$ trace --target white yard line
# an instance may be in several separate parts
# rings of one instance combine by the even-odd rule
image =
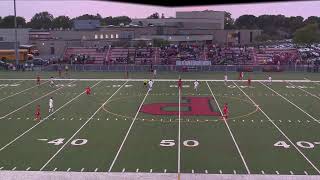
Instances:
[[[178,88],[179,94],[179,100],[178,104],[179,102],[178,113],[178,123],[179,121],[178,126],[178,160],[177,164],[178,164],[177,170],[178,176],[178,180],[180,180],[181,166],[181,90],[182,89]]]
[[[0,116],[0,120],[5,118],[10,115],[22,109],[36,101],[37,101],[57,91],[65,87],[61,87],[48,93],[28,103],[9,113],[1,117]],[[71,81],[73,82],[67,83],[69,84],[74,82],[76,81]]]
[[[125,143],[128,136],[133,126],[133,124],[134,124],[139,113],[141,108],[145,101],[147,96],[148,96],[149,92],[149,90],[148,90],[145,95],[144,98],[141,103],[137,111],[129,128],[127,131],[127,132],[117,152],[116,156],[115,156],[113,161],[109,168],[108,172],[111,172],[112,169],[121,151],[124,144]]]
[[[86,126],[93,118],[110,100],[127,82],[125,82],[102,104],[91,116],[75,133],[69,138],[55,154],[40,168],[40,171],[42,171],[56,156],[63,150],[66,145],[68,145],[71,140]]]
[[[0,151],[4,150],[7,147],[19,139],[27,133],[45,121],[50,117],[56,113],[69,104],[73,101],[78,98],[86,92],[83,92],[81,93],[72,99],[67,102],[57,109],[52,113],[46,117],[38,123],[33,126],[18,136],[7,144],[0,149]],[[99,84],[102,81],[99,81],[99,82],[93,85],[92,88]]]
[[[310,161],[302,151],[298,148],[284,132],[277,126],[265,112],[261,109],[259,105],[255,103],[256,102],[252,100],[238,85],[234,82],[233,82],[242,93],[257,107],[269,121],[271,123],[272,123],[275,128],[287,139],[290,143],[303,157],[320,175],[320,170]]]
[[[296,87],[300,90],[307,93],[308,94],[320,100],[320,96],[319,98],[318,96],[313,94],[298,86],[296,86],[293,84],[289,82],[286,82],[289,84]]]
[[[266,87],[270,90],[275,93],[279,96],[281,97],[288,102],[294,106],[305,114],[318,123],[320,123],[320,121],[315,118],[311,115],[305,111],[297,105],[292,102],[277,92],[271,88],[264,84],[260,82],[259,83]]]
[[[231,136],[233,141],[240,156],[245,167],[248,174],[251,174],[246,162],[240,149],[230,128],[227,122],[227,121],[223,115],[222,111],[218,102],[211,88],[208,83],[207,81],[206,83],[210,91],[212,96],[214,99],[223,118],[223,120],[229,132],[230,136]]]
[[[39,86],[39,85],[38,85],[31,87],[16,93],[6,97],[0,99],[0,103],[1,102],[9,98],[17,95],[27,91],[34,88]],[[42,85],[49,82],[50,81],[47,81],[41,84],[40,85],[41,86]]]
[[[132,82],[130,81],[143,81],[147,79],[84,79],[78,78],[80,79],[54,79],[57,81],[68,81],[72,80],[81,81],[126,81]],[[304,80],[295,80],[285,79],[283,80],[272,80],[272,82],[282,82],[286,81],[291,82],[316,82],[320,83],[320,81]],[[197,79],[198,81],[207,82],[205,81],[212,82],[224,82],[224,80],[222,79]],[[174,82],[178,81],[176,80],[178,79],[154,79],[154,81]],[[16,80],[34,81],[37,79],[0,79],[1,80],[9,80],[7,81],[13,80],[18,81]],[[254,79],[256,80],[252,80],[252,82],[260,82],[258,81],[265,82],[269,82],[269,80],[261,79],[262,80]],[[243,82],[247,82],[247,80],[233,80],[231,79],[227,81]],[[194,79],[183,79],[183,81],[188,82],[193,82],[196,80]],[[45,80],[51,80],[49,79],[42,79]]]

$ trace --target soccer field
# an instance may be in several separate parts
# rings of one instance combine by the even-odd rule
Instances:
[[[182,73],[183,87],[179,92],[176,81],[179,75],[174,73],[160,73],[151,92],[143,84],[143,80],[151,76],[143,73],[130,74],[130,79],[123,79],[123,73],[72,73],[69,79],[55,79],[55,86],[50,88],[48,79],[43,79],[40,86],[36,86],[34,73],[14,73],[0,72],[0,169],[11,171],[117,172],[126,173],[172,173],[179,179],[185,174],[231,174],[300,175],[320,175],[320,78],[318,74],[289,73],[271,74],[274,80],[270,86],[266,81],[268,74],[258,73],[250,73],[253,78],[252,86],[248,86],[246,81],[237,81],[237,73],[230,73],[227,85],[222,81],[224,73]],[[221,116],[221,111],[225,103],[229,105],[230,115],[225,121]],[[41,107],[42,121],[34,121],[36,105]],[[53,97],[55,111],[49,115],[48,106],[49,97]],[[194,91],[193,82],[198,77],[200,82],[199,91]],[[92,94],[87,96],[84,91],[87,86],[91,86]],[[50,73],[42,73],[41,78],[47,78],[54,75]]]

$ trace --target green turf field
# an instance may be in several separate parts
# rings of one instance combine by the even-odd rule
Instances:
[[[46,79],[56,73],[43,72],[39,74],[43,78],[41,86],[35,86],[35,73],[29,72],[21,73],[5,72],[1,71],[0,78],[0,170],[103,172],[189,173],[214,174],[260,174],[313,175],[320,174],[320,74],[306,73],[270,73],[275,81],[269,86],[265,81],[268,74],[260,73],[252,73],[253,82],[250,88],[246,82],[234,81],[237,77],[238,73],[230,73],[227,85],[222,81],[224,73],[160,73],[151,92],[142,83],[142,78],[150,78],[150,74],[140,73],[132,73],[129,79],[123,79],[123,73],[71,73],[70,79],[60,79],[55,81],[55,86],[51,87]],[[220,116],[224,103],[229,104],[230,116],[225,120]],[[191,81],[185,81],[180,92],[176,86],[175,80],[180,76]],[[34,120],[35,108],[40,105],[42,118],[40,122]],[[48,114],[48,101],[51,96],[54,100],[54,113]],[[201,80],[198,93],[194,91],[192,78]],[[88,86],[92,86],[92,95],[86,95],[83,90]]]

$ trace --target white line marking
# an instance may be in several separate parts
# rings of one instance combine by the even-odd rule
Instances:
[[[139,172],[139,169],[137,167],[136,172]]]
[[[294,174],[291,170],[290,173],[292,176]]]
[[[141,103],[139,107],[137,113],[136,111],[135,117],[134,117],[132,122],[122,142],[114,159],[110,167],[109,168],[108,172],[111,172],[112,169],[114,164],[116,161],[119,155],[126,140],[130,132],[132,127],[133,127],[133,123],[134,124],[139,113],[142,106],[145,101],[145,100],[149,93],[149,90],[148,90],[144,97],[144,98]]]
[[[67,171],[68,172],[72,169],[70,168],[68,168]]]
[[[245,160],[239,147],[229,126],[227,122],[227,121],[223,115],[223,120],[226,126],[233,141],[240,156],[245,167],[248,174],[250,174],[250,171]],[[207,81],[206,83],[207,85],[215,102],[216,103],[221,114],[222,116],[223,114],[219,104],[211,88],[208,83]]]
[[[0,171],[1,170],[5,167],[0,167]]]
[[[0,100],[1,103],[2,101],[14,96],[22,93],[29,90],[34,88],[39,86],[37,85],[32,87],[31,87],[27,89],[21,91],[11,95],[1,99]],[[41,84],[42,85],[49,82],[50,81],[47,81]]]
[[[123,167],[122,172],[125,172],[125,168],[124,169]]]
[[[262,170],[261,173],[264,174],[266,173]]]
[[[234,171],[233,169],[233,173],[236,174],[237,174],[235,169]]]
[[[97,168],[93,171],[96,172],[98,171],[98,168]]]
[[[304,173],[305,175],[309,175],[308,174],[305,170]]]
[[[56,171],[57,169],[58,168],[54,168],[53,171]]]
[[[222,170],[219,170],[219,173],[222,174]]]
[[[319,97],[316,95],[309,92],[304,89],[300,88],[302,87],[297,86],[295,87],[299,87],[297,88],[299,89],[304,92],[305,92],[310,95],[318,99],[319,101],[320,99],[320,97]],[[289,84],[293,86],[296,86],[294,84],[290,83],[291,82],[286,82]]]
[[[178,163],[177,161],[178,167],[177,166],[178,173],[177,171],[178,175],[178,179],[180,179],[181,165],[181,90],[182,89],[178,88],[179,94],[178,93],[179,98],[178,103],[179,103],[178,112]]]
[[[12,171],[16,170],[16,168],[15,166],[12,170]]]
[[[25,170],[28,171],[32,168],[30,167],[29,167]]]
[[[69,144],[70,141],[82,130],[84,126],[89,123],[92,118],[104,107],[106,103],[108,103],[111,98],[128,82],[126,82],[120,86],[104,103],[99,107],[85,123],[70,137],[67,142],[63,144],[61,148],[41,167],[40,171],[42,171],[52,160],[54,158],[60,153],[67,144]]]
[[[297,108],[311,118],[315,121],[319,123],[320,123],[320,121],[315,118],[305,111],[295,104],[280,94],[271,88],[260,82],[259,83],[266,87],[270,90],[277,94],[278,95],[291,104]]]
[[[10,145],[23,136],[30,131],[36,127],[40,124],[46,121],[47,119],[60,110],[82,95],[83,93],[84,95],[85,91],[81,93],[66,103],[64,104],[59,108],[45,118],[41,121],[33,126],[23,133],[11,141],[0,149],[0,152],[8,146]],[[92,86],[92,88],[100,83],[102,81],[99,81],[99,82]]]
[[[289,138],[273,121],[271,121],[271,119],[253,100],[240,88],[239,87],[235,82],[233,82],[244,95],[259,109],[269,121],[270,122],[272,123],[277,130],[288,140],[291,144],[304,158],[320,175],[320,172],[318,168],[309,160],[306,156]]]
[[[205,170],[205,173],[208,174],[208,170]]]
[[[167,171],[167,169],[164,169],[164,173],[168,172]]]
[[[82,168],[81,171],[82,173],[84,170],[84,168]]]
[[[48,93],[30,102],[26,104],[11,112],[1,117],[0,116],[0,120],[7,117],[8,116],[16,112],[29,105],[36,101],[37,101],[55,92],[56,91],[57,91],[63,88],[64,87],[61,87]]]
[[[150,169],[150,173],[154,172],[153,171],[153,169]]]
[[[279,175],[279,172],[278,171],[274,171],[277,172],[275,173]]]

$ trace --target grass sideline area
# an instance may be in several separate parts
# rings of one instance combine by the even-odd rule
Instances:
[[[320,170],[320,137],[319,133],[320,125],[320,91],[319,74],[309,73],[249,73],[254,82],[249,87],[246,81],[231,81],[238,79],[238,73],[228,73],[229,79],[226,86],[222,80],[225,73],[171,73],[161,72],[157,75],[162,81],[155,81],[152,91],[148,91],[141,81],[132,81],[124,79],[125,73],[115,73],[71,72],[67,79],[55,80],[55,86],[50,88],[48,80],[43,80],[41,85],[37,86],[34,80],[23,80],[36,78],[36,72],[10,72],[0,71],[0,167],[1,173],[19,171],[89,172],[96,173],[101,172],[137,174],[168,174],[176,179],[188,179],[199,174],[198,179],[204,179],[210,175],[225,175],[240,179],[245,175],[264,175],[273,179],[280,179],[284,177],[319,178]],[[152,75],[148,73],[129,73],[129,79],[150,79]],[[226,102],[230,109],[230,117],[224,121],[221,115],[221,109]],[[33,121],[36,105],[41,107],[42,122]],[[173,81],[179,77],[190,80],[183,83],[183,87],[180,92]],[[40,72],[41,79],[46,79],[52,76],[57,77],[57,72]],[[51,96],[54,100],[55,111],[49,115],[48,102]],[[202,79],[197,93],[194,89],[192,79]],[[269,85],[261,80],[266,80],[269,74],[276,81]],[[83,91],[88,86],[92,87],[92,95],[86,95]],[[250,75],[245,73],[245,79]],[[253,176],[246,176],[249,180]],[[281,80],[293,80],[287,82]],[[113,80],[118,78],[122,81]]]

